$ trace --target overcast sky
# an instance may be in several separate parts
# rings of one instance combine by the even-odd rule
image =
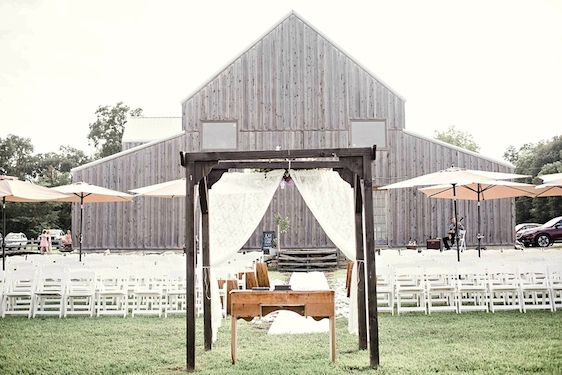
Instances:
[[[485,155],[500,159],[507,146],[535,142],[562,134],[562,0],[498,1],[332,1],[133,1],[55,1],[0,0],[0,138],[10,133],[31,138],[38,152],[56,151],[62,143],[91,151],[87,144],[88,124],[95,119],[94,112],[98,106],[123,101],[130,106],[143,108],[145,116],[181,116],[181,101],[289,12],[292,8],[406,99],[406,128],[429,136],[452,125],[473,135]]]

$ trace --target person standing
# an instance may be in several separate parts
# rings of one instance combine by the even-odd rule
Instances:
[[[46,230],[43,230],[42,234],[40,236],[40,242],[39,246],[41,254],[44,254],[49,250],[51,241],[49,236]]]

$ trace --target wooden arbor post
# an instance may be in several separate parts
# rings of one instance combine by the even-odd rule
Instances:
[[[365,218],[366,244],[365,252],[368,277],[368,322],[369,336],[370,364],[372,368],[377,368],[380,362],[379,351],[378,322],[377,299],[377,283],[375,256],[376,256],[375,249],[374,226],[373,197],[372,191],[373,187],[372,180],[372,169],[371,159],[367,156],[363,156],[363,181]]]
[[[202,244],[203,296],[204,326],[204,346],[206,351],[211,350],[212,342],[212,330],[211,307],[210,269],[209,232],[209,222],[207,178],[203,177],[198,183],[201,212],[202,225],[201,238]]]
[[[372,193],[372,178],[371,165],[375,155],[376,147],[371,148],[360,148],[266,151],[244,151],[180,153],[181,165],[186,168],[186,229],[185,233],[187,290],[186,295],[186,353],[187,371],[195,370],[195,250],[195,184],[199,182],[203,215],[203,231],[202,235],[203,247],[204,276],[208,278],[209,263],[208,188],[217,180],[216,175],[220,175],[229,169],[244,168],[286,168],[286,163],[276,161],[280,159],[296,160],[291,166],[295,169],[328,168],[345,168],[356,174],[353,179],[356,206],[355,213],[356,223],[358,219],[358,206],[365,209],[365,226],[366,244],[365,251],[368,279],[368,308],[370,360],[371,367],[377,367],[379,363],[379,353],[374,236]],[[210,301],[205,304],[205,349],[210,350],[211,331]],[[360,348],[366,334],[365,325],[360,323]],[[363,244],[362,235],[358,230],[363,228],[363,219],[360,226],[356,227],[356,240]],[[210,295],[209,284],[204,282],[205,300]],[[363,205],[359,204],[358,189],[363,191]],[[298,160],[296,159],[324,158],[323,161]],[[206,178],[211,171],[218,172],[207,181]],[[363,252],[358,249],[357,259],[361,259]],[[361,293],[358,293],[358,305],[361,306]],[[364,180],[361,190],[360,177]],[[360,312],[359,320],[365,321]],[[335,156],[340,160],[334,161]],[[365,298],[363,293],[363,307]],[[361,309],[363,316],[365,309]],[[364,273],[358,272],[358,276]],[[361,290],[361,282],[358,289]]]
[[[355,221],[356,247],[357,281],[358,279],[357,291],[358,325],[359,347],[360,350],[367,349],[367,335],[366,312],[365,287],[364,249],[363,242],[364,237],[363,228],[363,203],[361,179],[358,174],[354,174],[354,179],[353,183],[355,202]]]
[[[195,164],[192,162],[185,162],[186,174],[186,210],[185,221],[186,225],[185,230],[186,266],[186,365],[188,371],[195,371],[195,280],[195,251],[196,253],[194,232],[195,224],[195,204],[194,199],[195,177]]]

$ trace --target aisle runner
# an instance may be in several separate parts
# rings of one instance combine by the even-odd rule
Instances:
[[[324,319],[317,321],[310,317],[306,318],[294,312],[290,311],[280,310],[278,314],[270,328],[267,334],[300,334],[322,332],[329,332],[329,319]],[[329,286],[324,273],[320,272],[303,273],[296,272],[292,274],[289,284],[291,285],[292,290],[328,290]]]

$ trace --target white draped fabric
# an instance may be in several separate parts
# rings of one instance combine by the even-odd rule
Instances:
[[[329,238],[345,255],[349,259],[355,262],[356,258],[354,205],[354,192],[352,187],[340,177],[338,173],[332,170],[322,169],[312,170],[291,170],[290,174],[306,204]],[[356,262],[353,267],[348,328],[350,333],[358,334],[357,292],[357,285]]]
[[[284,170],[275,170],[267,173],[261,172],[242,173],[238,172],[225,173],[220,179],[209,191],[209,224],[210,266],[219,266],[230,258],[240,250],[250,237],[260,222],[266,211],[284,174]],[[217,282],[211,273],[211,306],[213,341],[216,341],[216,334],[222,322],[221,306]]]

